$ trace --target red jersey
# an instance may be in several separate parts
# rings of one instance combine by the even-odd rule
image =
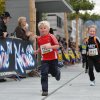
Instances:
[[[51,34],[48,34],[44,36],[41,36],[37,39],[39,48],[40,48],[41,52],[41,60],[52,60],[57,59],[57,49],[46,49],[42,48],[42,46],[47,45],[52,45],[50,46],[55,45],[59,45],[59,44],[55,36]]]

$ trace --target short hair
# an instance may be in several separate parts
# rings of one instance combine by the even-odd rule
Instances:
[[[22,16],[18,18],[18,25],[21,26],[22,20],[25,20],[23,19],[27,20],[26,19],[27,18]]]
[[[42,25],[46,25],[50,30],[50,23],[47,21],[40,21],[38,24],[38,28]]]
[[[88,32],[90,29],[91,28],[95,28],[97,31],[97,26],[95,25],[90,25],[88,28]]]

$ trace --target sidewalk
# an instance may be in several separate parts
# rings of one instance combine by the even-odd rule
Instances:
[[[29,78],[23,79],[20,81],[16,81],[9,79],[8,80],[8,81],[4,83],[0,83],[0,100],[100,100],[100,74],[95,73],[96,79],[96,86],[89,86],[89,79],[88,74],[85,74],[83,68],[81,68],[81,64],[77,64],[73,66],[69,66],[61,68],[61,72],[62,72],[61,76],[61,80],[60,81],[56,81],[55,78],[51,77],[49,77],[49,95],[46,97],[41,96],[41,89],[40,78],[38,77]]]

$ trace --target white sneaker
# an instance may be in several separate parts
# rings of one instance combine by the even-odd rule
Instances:
[[[95,86],[95,81],[91,81],[90,84],[90,86]]]

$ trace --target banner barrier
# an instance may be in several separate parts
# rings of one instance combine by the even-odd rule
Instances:
[[[37,62],[35,57],[33,48],[32,43],[29,42],[31,41],[24,41],[19,39],[13,38],[8,38],[4,39],[0,38],[0,73],[3,72],[14,72],[14,71],[20,74],[25,74],[26,71],[24,70],[30,70],[34,69],[37,65]]]

